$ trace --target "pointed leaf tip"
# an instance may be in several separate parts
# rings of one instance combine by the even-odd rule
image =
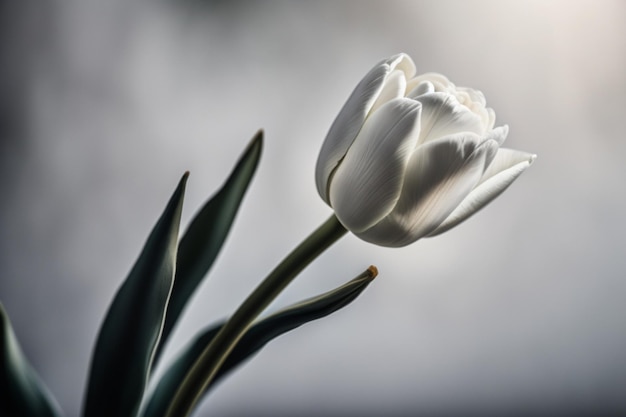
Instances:
[[[262,150],[263,146],[264,138],[264,129],[259,129],[246,148],[244,155],[241,159],[247,159],[246,156],[250,153],[254,155],[254,159],[258,159]]]
[[[178,234],[184,194],[188,173],[184,173],[166,207],[150,234],[138,259],[112,301],[101,327],[93,353],[83,415],[87,417],[112,416],[133,416],[138,409],[146,387],[149,373],[153,362],[155,348],[160,337],[175,270]]]
[[[54,399],[27,360],[24,356],[18,341],[13,330],[8,316],[0,302],[0,416],[54,417],[62,415]]]
[[[155,356],[158,360],[171,333],[187,303],[212,266],[228,235],[245,194],[254,175],[262,152],[263,136],[263,130],[259,130],[249,143],[221,189],[204,205],[191,221],[179,244],[176,274],[167,310],[162,336]]]
[[[377,273],[376,266],[370,266],[367,270],[348,282],[328,292],[305,300],[283,309],[254,324],[244,335],[219,370],[217,376],[206,389],[205,394],[221,379],[252,356],[273,339],[292,330],[306,323],[329,315],[339,310],[354,301],[373,280]],[[198,358],[225,323],[223,322],[205,329],[191,342],[168,368],[147,401],[142,417],[163,417],[178,388]]]

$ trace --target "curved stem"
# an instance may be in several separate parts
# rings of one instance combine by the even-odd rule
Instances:
[[[333,215],[288,255],[251,294],[237,310],[198,358],[176,393],[166,412],[166,417],[188,416],[200,399],[205,389],[209,384],[228,355],[255,319],[306,266],[347,232],[334,215]]]

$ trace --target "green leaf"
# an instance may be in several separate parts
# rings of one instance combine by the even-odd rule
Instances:
[[[125,281],[118,291],[103,322],[93,354],[84,410],[85,417],[107,416],[126,417],[135,415],[143,396],[155,349],[160,336],[167,304],[172,285],[175,267],[179,226],[184,192],[188,174],[185,173],[160,218],[154,227],[139,257]]]
[[[266,345],[269,341],[306,323],[329,315],[354,301],[377,275],[377,269],[372,266],[358,277],[331,291],[290,306],[261,320],[252,326],[245,334],[228,357],[205,393],[220,379]],[[159,417],[163,416],[178,387],[198,357],[226,322],[222,322],[201,332],[183,351],[180,355],[169,367],[150,396],[143,413],[143,417]]]
[[[167,310],[162,337],[155,357],[159,357],[167,339],[174,327],[186,304],[205,276],[215,260],[228,234],[243,198],[257,167],[261,154],[263,138],[263,132],[259,131],[252,140],[223,186],[204,206],[197,214],[190,224],[179,245],[176,276]]]
[[[62,415],[55,401],[28,362],[22,352],[7,315],[1,303],[0,306],[0,416],[48,417],[57,417]]]

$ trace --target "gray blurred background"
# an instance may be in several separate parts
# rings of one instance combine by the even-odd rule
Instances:
[[[6,307],[24,351],[69,416],[79,415],[92,345],[109,302],[134,261],[183,171],[191,170],[182,225],[220,185],[256,129],[265,128],[266,140],[262,162],[227,243],[208,279],[195,296],[167,352],[170,358],[201,327],[230,313],[277,262],[332,212],[317,195],[313,178],[315,161],[328,127],[356,83],[378,60],[404,50],[414,58],[419,72],[439,71],[456,83],[482,90],[497,114],[497,123],[511,125],[507,146],[539,154],[536,162],[505,194],[473,218],[444,235],[400,249],[381,249],[348,235],[310,266],[270,309],[334,288],[374,263],[381,275],[354,304],[326,319],[309,324],[277,340],[227,380],[203,404],[198,415],[226,416],[351,415],[369,416],[626,415],[626,206],[623,123],[626,116],[626,3],[622,1],[356,1],[294,2],[99,0],[0,1],[0,300]]]

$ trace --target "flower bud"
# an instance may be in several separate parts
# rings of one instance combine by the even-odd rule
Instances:
[[[407,54],[399,54],[377,64],[358,84],[332,125],[322,147],[316,166],[316,182],[319,194],[334,211],[340,222],[350,231],[363,240],[383,246],[398,247],[407,245],[422,237],[437,235],[457,225],[498,196],[534,161],[536,155],[500,147],[508,133],[508,126],[495,127],[495,112],[486,106],[485,96],[479,91],[456,86],[443,75],[432,73],[415,76],[415,65]]]

